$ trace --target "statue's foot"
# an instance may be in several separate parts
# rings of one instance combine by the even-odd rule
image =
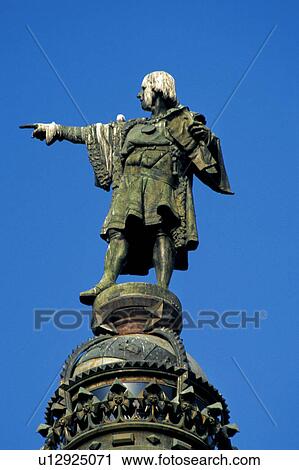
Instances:
[[[116,284],[113,282],[99,282],[96,286],[86,291],[81,292],[80,295],[80,301],[82,304],[89,305],[93,305],[93,303],[96,297],[102,292],[106,289],[110,287],[114,284]]]

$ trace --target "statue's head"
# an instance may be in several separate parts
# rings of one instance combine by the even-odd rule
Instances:
[[[151,111],[156,100],[158,96],[162,97],[167,104],[168,108],[174,107],[178,104],[176,96],[175,80],[171,75],[166,72],[162,71],[156,71],[146,75],[143,80],[141,85],[141,89],[137,96],[141,103],[142,108],[147,111]]]

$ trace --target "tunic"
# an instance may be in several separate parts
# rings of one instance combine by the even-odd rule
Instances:
[[[169,230],[175,226],[179,225],[179,216],[174,193],[178,185],[177,179],[173,176],[171,148],[172,142],[166,135],[165,122],[161,121],[154,125],[149,122],[137,124],[127,134],[122,150],[122,155],[124,159],[124,168],[119,187],[115,188],[111,207],[103,226],[102,235],[105,239],[108,228],[124,229],[130,216],[137,217],[145,226],[163,223]]]

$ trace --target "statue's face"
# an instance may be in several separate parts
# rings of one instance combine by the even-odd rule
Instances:
[[[154,103],[155,93],[152,88],[151,85],[143,81],[141,88],[138,94],[137,93],[137,97],[140,101],[142,109],[146,111],[151,111]]]

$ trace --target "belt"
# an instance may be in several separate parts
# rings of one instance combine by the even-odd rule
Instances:
[[[124,176],[129,175],[141,176],[148,177],[157,180],[162,181],[167,184],[173,187],[177,187],[176,180],[172,175],[169,175],[165,173],[158,169],[152,168],[148,168],[140,166],[126,166],[123,174]]]

